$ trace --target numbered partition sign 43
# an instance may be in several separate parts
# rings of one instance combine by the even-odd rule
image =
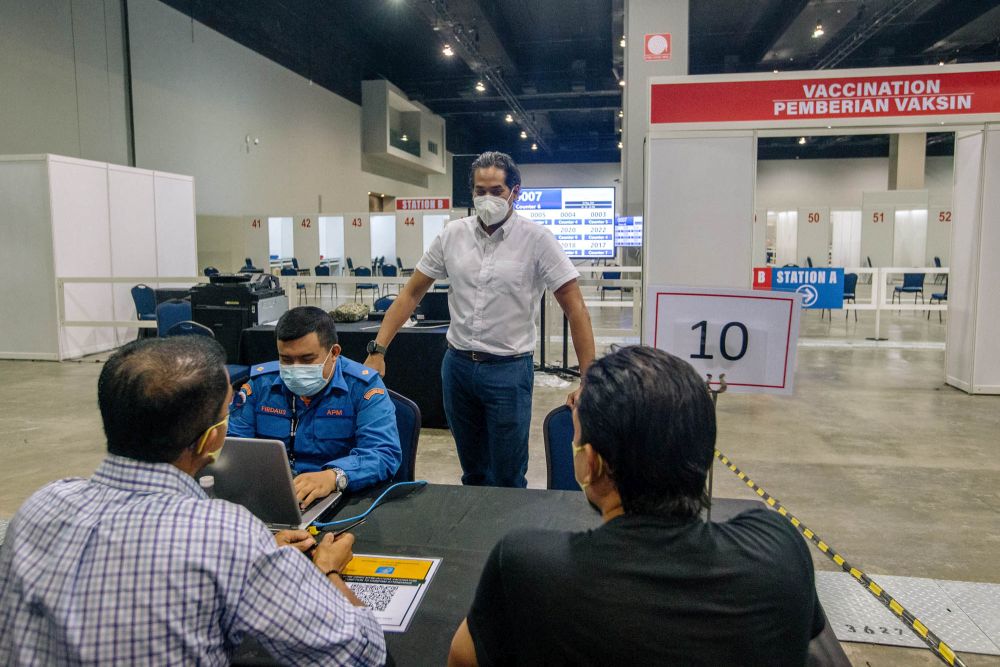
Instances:
[[[648,288],[646,302],[645,342],[687,361],[704,377],[711,373],[713,386],[717,386],[720,375],[725,374],[729,391],[786,394],[792,393],[802,296],[798,293],[764,293],[745,290],[677,287],[652,285]]]

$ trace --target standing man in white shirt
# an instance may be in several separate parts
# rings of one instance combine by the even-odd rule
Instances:
[[[462,484],[525,487],[533,384],[533,357],[537,336],[534,323],[543,291],[550,290],[567,316],[582,377],[594,359],[595,347],[591,323],[577,280],[579,274],[553,235],[543,227],[515,213],[513,205],[521,191],[521,175],[511,156],[498,152],[485,152],[472,163],[469,176],[477,215],[449,222],[417,264],[413,274],[385,316],[375,340],[369,343],[366,364],[385,374],[384,352],[435,280],[448,279],[451,323],[447,336],[449,347],[442,368],[443,403],[463,470]],[[574,403],[579,390],[570,394],[568,403]]]

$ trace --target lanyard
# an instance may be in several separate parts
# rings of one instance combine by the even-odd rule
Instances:
[[[293,473],[295,473],[295,440],[298,422],[297,411],[297,397],[292,394],[291,403],[291,425],[289,438],[286,450],[288,461]]]

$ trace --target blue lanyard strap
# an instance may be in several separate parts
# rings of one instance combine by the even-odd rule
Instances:
[[[390,493],[399,488],[412,487],[422,487],[429,483],[425,480],[399,482],[391,485],[383,492],[378,497],[367,510],[360,514],[351,517],[328,522],[314,522],[310,525],[319,529],[324,528],[328,528],[350,523],[363,519],[370,515]]]

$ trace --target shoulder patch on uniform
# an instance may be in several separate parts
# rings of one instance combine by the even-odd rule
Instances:
[[[246,383],[241,386],[240,391],[244,393],[245,396],[249,396],[253,393],[252,389],[252,385],[250,383]]]
[[[378,373],[358,362],[340,356],[338,359],[344,362],[342,366],[342,374],[358,379],[367,384],[373,382],[375,378],[379,377]]]
[[[364,394],[364,400],[370,400],[373,396],[378,395],[383,395],[386,391],[381,388],[377,387],[369,390]]]
[[[257,377],[266,374],[279,372],[280,368],[280,365],[278,361],[274,361],[251,366],[250,372],[251,378]]]

